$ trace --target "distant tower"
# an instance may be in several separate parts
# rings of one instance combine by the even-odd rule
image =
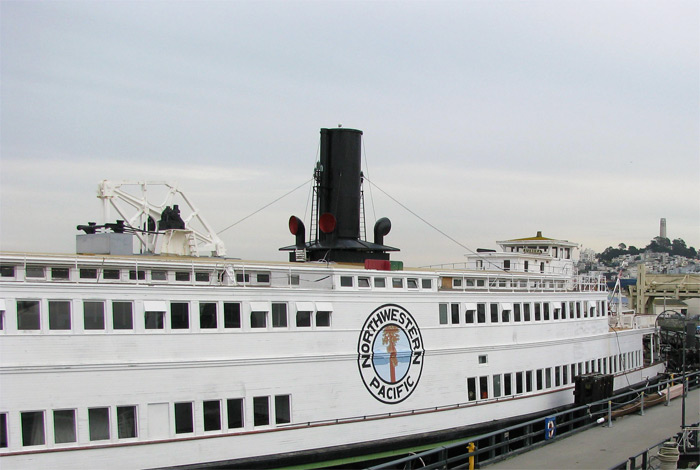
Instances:
[[[660,221],[660,237],[663,238],[667,238],[666,220],[665,218],[661,218]]]

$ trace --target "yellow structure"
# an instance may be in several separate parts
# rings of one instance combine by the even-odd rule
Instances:
[[[629,295],[630,303],[638,314],[649,314],[653,313],[653,303],[656,298],[664,298],[681,300],[688,298],[700,298],[700,274],[647,274],[644,263],[638,266],[638,276],[636,285],[629,286]]]

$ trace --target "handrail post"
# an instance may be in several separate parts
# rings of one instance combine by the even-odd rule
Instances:
[[[610,399],[608,402],[608,422],[607,427],[611,428],[612,426],[612,402]]]
[[[643,416],[644,416],[644,409],[645,393],[643,390],[641,393],[641,402],[640,415]]]

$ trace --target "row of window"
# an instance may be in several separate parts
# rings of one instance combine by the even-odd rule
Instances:
[[[176,435],[190,435],[202,432],[224,432],[243,429],[245,425],[245,401],[242,397],[222,400],[213,400],[176,402],[171,404],[163,403],[148,404],[146,408],[148,419],[147,426],[139,427],[139,405],[96,407],[84,409],[58,409],[47,411],[23,411],[19,412],[21,447],[45,445],[49,443],[59,445],[83,442],[107,441],[139,438],[139,431],[148,432],[151,439]],[[291,395],[277,395],[272,397],[268,396],[252,397],[253,417],[253,426],[281,425],[291,423]],[[0,413],[0,448],[7,448],[10,443],[8,413]],[[79,428],[79,414],[87,417],[87,428],[83,430]],[[202,420],[195,420],[195,413],[199,413]],[[169,422],[173,422],[173,429],[169,428]]]
[[[249,328],[254,329],[281,328],[289,328],[289,307],[287,302],[250,302],[250,311],[249,322],[243,325],[241,302],[216,302],[144,301],[142,321],[135,325],[134,302],[126,301],[85,300],[81,301],[57,300],[27,300],[16,300],[16,329],[24,331],[72,331],[82,327],[85,331],[162,330],[189,330],[193,328],[192,322],[196,320],[199,330],[205,331]],[[296,328],[327,328],[331,326],[332,304],[320,302],[296,302],[293,321]],[[0,330],[5,329],[5,312],[0,309]],[[80,322],[79,328],[75,324],[76,320]],[[81,316],[76,318],[76,312]]]
[[[471,401],[512,396],[566,386],[575,382],[575,376],[596,372],[606,374],[613,374],[637,368],[642,366],[642,352],[638,350],[594,360],[545,368],[512,373],[496,374],[489,376],[468,377],[466,381],[467,397]],[[488,361],[487,355],[479,356],[479,363],[485,365]]]
[[[458,277],[444,278],[451,281],[451,289],[473,289],[471,288],[485,289],[486,287],[494,289],[500,288],[505,289],[517,289],[521,290],[530,289],[542,290],[540,289],[561,290],[565,290],[565,282],[561,280],[529,279],[506,278],[501,276],[487,279],[482,278]]]
[[[589,318],[605,316],[607,312],[606,301],[571,301],[563,302],[487,303],[443,303],[439,304],[439,324],[473,324],[522,322],[558,320]]]
[[[215,280],[222,282],[227,271],[222,269],[213,271],[191,270],[173,271],[153,269],[129,269],[80,267],[76,268],[27,265],[24,270],[24,278],[30,280],[74,281],[79,280],[87,281],[91,280],[100,281],[144,281],[156,283],[178,282],[187,283],[191,282],[209,284]],[[376,288],[413,289],[431,290],[433,286],[433,279],[426,278],[400,277],[340,276],[340,287]],[[234,275],[236,283],[257,286],[269,286],[271,282],[271,272],[244,272],[236,270]],[[11,265],[0,265],[0,278],[16,278],[19,266]],[[300,276],[296,274],[285,275],[285,283],[292,286],[300,286]]]
[[[195,282],[209,283],[212,273],[208,271],[179,271],[130,269],[108,268],[79,267],[75,269],[67,267],[52,267],[33,265],[27,265],[24,269],[24,275],[25,279],[64,281],[76,280],[75,276],[81,280],[95,280],[100,279],[108,281],[123,280],[146,280],[148,275],[148,280],[156,282],[162,282],[171,280],[179,282],[191,282],[194,278]],[[0,265],[0,278],[16,278],[18,266],[12,265]],[[266,280],[269,284],[269,272]]]
[[[402,289],[406,288],[412,290],[416,290],[420,289],[427,290],[431,290],[433,286],[433,282],[431,278],[395,277],[388,278],[380,276],[340,276],[340,287],[347,288],[357,287],[363,289],[368,289],[372,288],[379,289],[383,289],[388,287],[396,289]]]

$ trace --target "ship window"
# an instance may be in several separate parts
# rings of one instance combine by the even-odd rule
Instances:
[[[181,282],[189,282],[191,278],[191,273],[188,271],[177,271],[179,272],[175,272],[175,280]]]
[[[243,417],[243,399],[239,398],[234,399],[227,399],[227,414],[228,428],[231,429],[238,428],[242,428],[244,424]]]
[[[118,438],[121,439],[133,438],[137,437],[136,408],[135,406],[117,406],[116,410],[117,416]]]
[[[497,398],[501,396],[501,374],[497,374],[493,376],[493,395],[496,399]]]
[[[133,309],[132,302],[124,301],[112,301],[113,319],[113,330],[129,330],[133,329]]]
[[[523,320],[528,323],[531,319],[531,304],[529,303],[524,303],[523,306],[524,311],[523,314]]]
[[[263,311],[251,311],[251,328],[266,328],[266,320],[267,312]]]
[[[537,301],[534,305],[534,320],[536,321],[540,321],[541,319],[541,314],[542,304],[538,302]]]
[[[380,277],[375,277],[374,280],[374,287],[377,288],[385,288],[386,286],[386,278]]]
[[[199,309],[200,313],[199,317],[200,323],[200,329],[217,329],[217,304],[214,302],[199,302]]]
[[[287,320],[287,303],[272,303],[272,328],[286,328],[288,323]]]
[[[551,373],[552,375],[552,370],[551,368],[547,368],[546,370],[545,368],[545,387],[547,388],[551,388],[552,386],[552,380]]]
[[[439,322],[441,325],[446,324],[448,323],[447,312],[447,304],[441,304],[443,303],[439,304]]]
[[[567,385],[568,383],[568,366],[564,365],[562,368],[562,381],[563,385]]]
[[[208,272],[195,272],[195,281],[200,282],[209,282],[210,278],[210,273]]]
[[[296,318],[296,326],[299,327],[311,327],[311,318],[312,312],[310,311],[297,311]]]
[[[514,321],[516,322],[520,322],[521,320],[521,304],[519,303],[515,303],[514,306]]]
[[[129,279],[132,280],[145,280],[145,271],[141,270],[130,270],[129,273]]]
[[[49,330],[71,330],[71,320],[70,301],[48,301],[49,315]]]
[[[467,388],[468,400],[471,401],[476,400],[476,379],[473,377],[469,377],[471,378],[467,378]]]
[[[45,267],[41,266],[26,266],[25,271],[25,277],[30,278],[44,278],[45,276]]]
[[[30,411],[28,412],[21,412],[22,444],[24,446],[45,445],[44,411]]]
[[[542,369],[538,369],[536,372],[536,378],[537,390],[541,390],[543,387],[543,371]]]
[[[249,274],[237,273],[236,276],[236,282],[239,283],[246,283],[250,282],[250,278]]]
[[[462,285],[462,278],[453,278],[452,282],[453,284],[453,288],[460,288]]]
[[[474,323],[475,321],[476,305],[474,304],[468,304],[466,305],[465,316],[465,323]]]
[[[581,318],[581,303],[582,302],[579,301],[575,302],[576,308],[576,314],[577,318]]]
[[[403,288],[403,278],[392,278],[392,287],[395,288]]]
[[[363,288],[369,288],[370,286],[370,279],[367,277],[358,277],[358,287]]]
[[[549,302],[545,302],[543,305],[544,319],[546,321],[548,321],[550,318],[550,304]]]
[[[0,413],[0,448],[8,448],[8,430],[7,413]]]
[[[224,302],[224,328],[241,328],[240,303]]]
[[[259,273],[256,278],[258,283],[270,283],[270,274],[268,273]]]
[[[558,320],[560,317],[560,308],[554,307],[553,312],[553,318],[554,320]]]
[[[159,270],[152,270],[150,274],[151,276],[151,280],[156,281],[166,281],[167,279],[167,271]]]
[[[542,262],[540,264],[540,272],[543,273],[545,272],[545,264],[546,263]]]
[[[516,375],[516,394],[522,394],[523,392],[523,372],[517,372]]]
[[[213,400],[209,401],[203,401],[203,409],[204,431],[210,431],[221,430],[221,404],[219,400]]]
[[[525,375],[526,379],[526,390],[527,392],[531,392],[533,388],[532,373],[532,371],[526,371]]]
[[[189,304],[185,302],[171,302],[171,329],[189,329]]]
[[[175,426],[175,434],[191,433],[194,431],[193,416],[193,402],[181,402],[174,404]]]
[[[501,322],[506,323],[510,322],[510,312],[513,308],[511,304],[501,304]]]
[[[504,373],[503,379],[504,391],[504,395],[507,396],[512,395],[512,375],[509,373],[505,374]]]
[[[15,266],[13,265],[0,265],[0,277],[15,277]]]
[[[485,285],[485,280],[483,279],[477,279],[476,282],[477,287],[484,287]]]
[[[498,304],[496,303],[491,303],[490,306],[490,319],[491,323],[498,323],[499,319],[498,308]]]
[[[451,323],[454,324],[459,324],[460,316],[459,308],[459,304],[455,303],[454,303],[452,304],[451,305]]]
[[[421,279],[421,285],[422,289],[432,289],[432,280],[430,279]]]
[[[296,286],[300,285],[300,276],[298,275],[290,275],[289,278],[290,285]]]
[[[555,386],[558,387],[561,385],[561,375],[560,366],[556,366],[554,372],[555,382]]]
[[[269,397],[265,396],[260,397],[253,397],[254,417],[254,426],[260,426],[269,425]]]
[[[418,289],[418,279],[414,278],[408,278],[407,281],[407,287],[410,289]]]
[[[477,304],[477,323],[485,323],[486,321],[486,304],[482,303],[478,303],[480,304]]]
[[[159,311],[146,311],[144,314],[145,329],[164,329],[164,318],[165,312]]]
[[[275,424],[286,424],[291,422],[291,414],[290,399],[290,395],[276,395],[275,398]]]
[[[68,280],[69,278],[69,268],[66,268],[55,267],[51,268],[51,276],[53,280]]]
[[[41,329],[39,310],[39,300],[17,300],[17,329],[22,330],[37,330]]]
[[[316,327],[330,327],[331,325],[331,311],[318,311],[316,314]]]
[[[524,261],[524,272],[528,272],[529,268],[529,263],[528,261]]]
[[[84,301],[83,305],[84,313],[84,330],[105,330],[104,309],[104,302],[100,301]]]
[[[80,268],[79,271],[79,277],[82,279],[97,279],[97,269],[95,268]]]
[[[110,439],[109,410],[107,407],[102,407],[98,408],[92,408],[88,409],[89,433],[89,437],[90,441],[105,440]]]
[[[486,364],[488,363],[488,359],[487,355],[479,355],[478,358],[478,363],[481,364]]]
[[[104,269],[102,273],[102,275],[103,279],[114,280],[119,280],[120,278],[120,270],[116,269]]]
[[[504,271],[510,271],[510,260],[504,260],[504,265],[503,267]]]
[[[476,268],[479,269],[483,269],[484,264],[483,261],[484,260],[478,259],[480,260],[476,260]]]
[[[353,277],[349,276],[341,276],[340,279],[340,283],[341,287],[353,287]]]
[[[487,399],[489,395],[488,394],[488,377],[484,376],[483,376],[479,378],[480,399]]]

